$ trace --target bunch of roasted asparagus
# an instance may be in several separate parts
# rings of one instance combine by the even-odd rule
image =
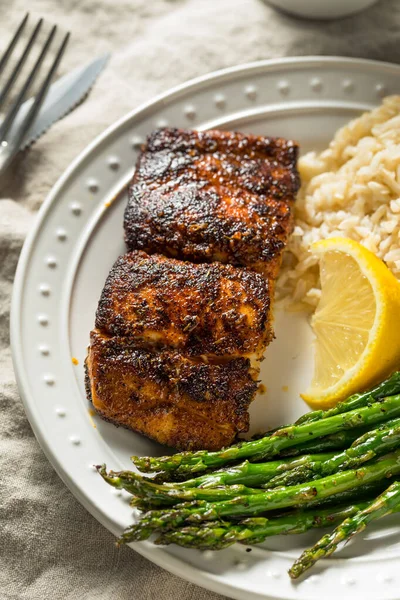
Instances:
[[[291,578],[297,578],[318,560],[333,553],[341,542],[362,531],[369,522],[400,510],[400,372],[396,372],[388,379],[369,391],[354,395],[330,410],[309,412],[292,425],[277,429],[251,441],[245,441],[218,452],[185,452],[159,458],[132,457],[133,464],[142,472],[158,474],[154,477],[144,477],[132,471],[107,472],[105,465],[97,469],[108,484],[133,494],[132,505],[144,512],[140,521],[125,530],[118,542],[123,543],[146,539],[154,533],[158,535],[155,544],[173,543],[190,548],[218,550],[237,542],[249,544],[260,543],[271,535],[301,533],[310,529],[338,524],[333,532],[324,536],[317,544],[302,554],[289,571]]]

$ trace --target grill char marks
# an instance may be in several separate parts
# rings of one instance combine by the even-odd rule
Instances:
[[[95,329],[91,334],[90,350],[86,363],[86,382],[87,394],[100,416],[114,423],[138,431],[159,442],[180,449],[205,448],[216,450],[231,443],[237,433],[247,431],[249,423],[248,407],[258,385],[253,379],[249,360],[242,358],[234,359],[222,364],[207,364],[201,361],[192,360],[173,350],[148,349],[137,347],[132,339],[107,336]]]
[[[139,158],[136,171],[129,192],[129,199],[124,222],[126,243],[129,249],[141,249],[150,253],[157,252],[195,262],[217,261],[248,267],[274,279],[280,267],[282,252],[292,228],[291,210],[299,184],[296,162],[298,153],[298,145],[279,138],[267,138],[217,131],[198,132],[167,128],[155,131],[149,138]]]
[[[268,282],[259,274],[219,263],[207,264],[195,264],[167,258],[161,255],[148,255],[140,250],[123,255],[117,260],[108,277],[101,296],[96,316],[96,327],[111,336],[130,336],[139,343],[177,349],[188,356],[211,355],[219,357],[249,355],[259,359],[273,335],[270,323],[270,303]]]

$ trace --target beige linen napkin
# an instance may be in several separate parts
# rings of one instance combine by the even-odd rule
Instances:
[[[298,21],[275,12],[260,0],[33,0],[28,5],[24,0],[0,1],[0,51],[4,48],[11,33],[27,9],[71,31],[73,35],[62,68],[63,73],[107,51],[112,51],[112,59],[87,100],[71,114],[51,128],[14,166],[0,204],[0,589],[0,600],[17,599],[42,600],[75,599],[120,600],[215,600],[222,597],[201,589],[160,569],[129,548],[115,549],[112,536],[78,503],[53,470],[36,442],[24,413],[13,375],[8,333],[10,296],[14,271],[22,244],[36,211],[57,179],[75,156],[103,129],[140,103],[182,81],[209,71],[243,62],[272,57],[303,54],[341,54],[396,61],[400,59],[399,31],[400,7],[397,0],[385,0],[357,17],[327,24]]]

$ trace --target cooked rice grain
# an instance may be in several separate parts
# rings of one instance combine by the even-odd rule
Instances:
[[[320,294],[317,260],[309,251],[310,245],[315,241],[331,237],[348,237],[361,243],[384,261],[400,281],[400,96],[392,96],[384,99],[381,106],[352,121],[338,131],[327,149],[319,154],[312,152],[299,159],[299,167],[302,183],[297,202],[294,231],[290,240],[277,286],[277,299],[287,299],[290,309],[313,309],[318,302]]]

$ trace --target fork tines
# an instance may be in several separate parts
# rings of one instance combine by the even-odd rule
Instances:
[[[39,72],[43,62],[46,57],[51,46],[58,27],[54,25],[49,33],[40,53],[16,98],[12,103],[0,127],[0,143],[3,148],[8,147],[9,152],[12,156],[7,158],[7,162],[14,156],[23,140],[28,133],[40,109],[52,80],[61,60],[68,42],[70,34],[66,33],[57,51],[54,59],[36,95],[31,107],[21,125],[18,129],[15,136],[12,140],[7,139],[7,135],[12,127],[15,117],[26,98],[33,84],[37,81]],[[31,53],[43,24],[43,19],[38,20],[23,50],[0,92],[0,110],[2,109],[19,76],[22,69]],[[14,50],[28,22],[29,14],[27,12],[0,60],[0,76],[5,69],[13,54],[15,54]],[[3,159],[0,163],[0,170],[5,166]]]

